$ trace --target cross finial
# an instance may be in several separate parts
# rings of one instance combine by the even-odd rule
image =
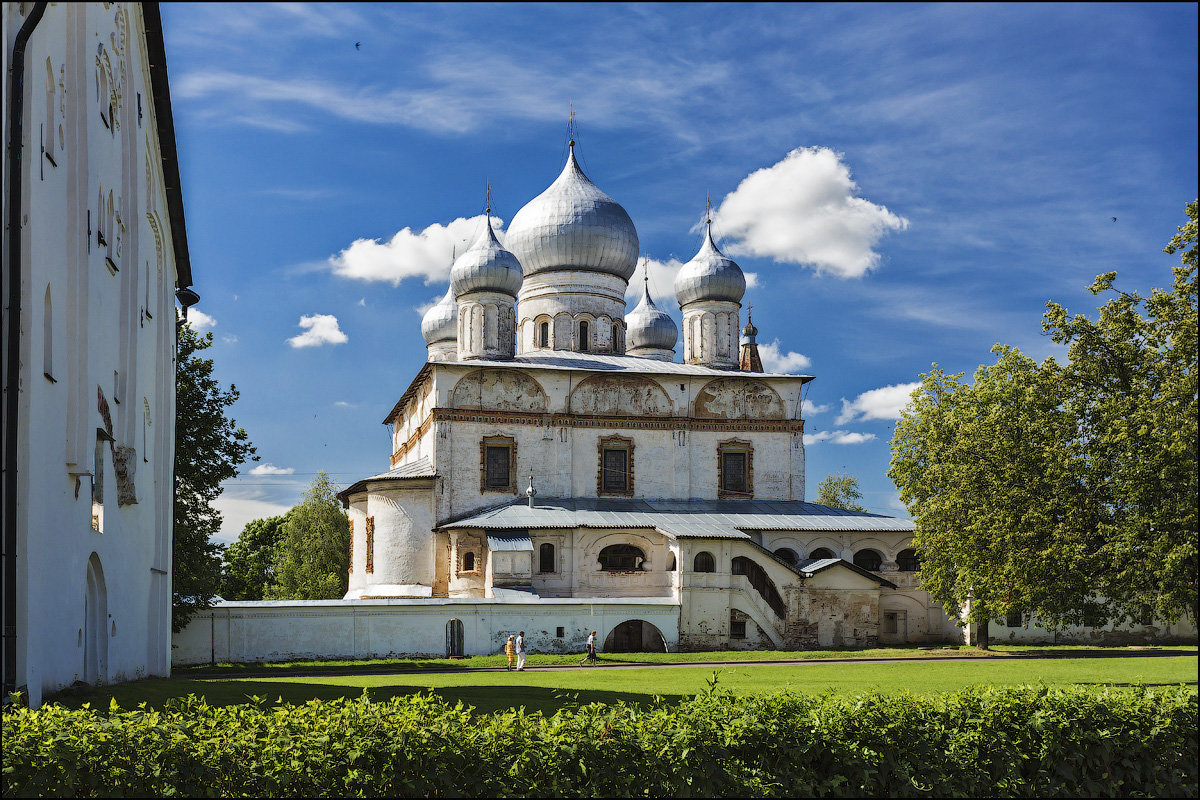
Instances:
[[[706,192],[706,224],[711,226],[711,210],[712,206],[711,199],[711,195]]]
[[[485,203],[485,213],[487,213],[489,217],[489,225],[490,223],[491,199],[491,190],[490,181],[488,181],[486,186]]]
[[[569,145],[572,149],[575,144],[575,110],[572,101],[570,104],[570,111],[568,123],[568,129]]]
[[[750,319],[752,315],[753,304],[748,304],[748,308],[747,309],[748,313],[748,317],[747,321],[750,322]]]

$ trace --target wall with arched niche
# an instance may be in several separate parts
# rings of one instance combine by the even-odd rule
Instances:
[[[518,371],[501,369],[480,369],[469,373],[458,381],[451,393],[450,404],[453,409],[480,409],[508,411],[545,412],[547,408],[547,399],[542,387],[532,378]]]
[[[786,419],[785,405],[777,392],[763,381],[740,378],[720,378],[707,383],[696,396],[694,414],[698,418],[737,419]]]
[[[656,416],[670,416],[674,408],[667,394],[658,383],[646,377],[626,374],[622,375],[594,375],[582,381],[571,394],[569,408],[572,413],[593,415]]]

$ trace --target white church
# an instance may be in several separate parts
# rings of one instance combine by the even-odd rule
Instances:
[[[4,330],[3,363],[3,678],[5,691],[22,690],[31,705],[74,682],[100,683],[169,674],[171,665],[171,570],[175,387],[176,293],[194,303],[175,143],[161,21],[157,3],[3,3],[4,53]]]

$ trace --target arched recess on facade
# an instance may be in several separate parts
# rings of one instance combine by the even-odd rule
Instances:
[[[589,544],[584,551],[584,563],[590,565],[591,569],[598,571],[605,571],[600,557],[606,550],[613,554],[617,551],[609,549],[621,546],[629,546],[638,550],[642,554],[641,559],[636,569],[640,571],[649,571],[654,569],[655,552],[657,545],[647,537],[639,534],[628,532],[622,532],[604,535]]]
[[[828,558],[839,557],[842,549],[840,542],[828,537],[816,537],[808,542],[804,552],[804,559]],[[827,551],[828,554],[817,554],[822,550]]]
[[[109,632],[107,604],[107,590],[103,569],[98,554],[92,553],[87,563],[83,636],[84,656],[84,666],[83,673],[85,682],[95,684],[107,681],[108,648]]]
[[[718,378],[706,384],[696,395],[693,414],[698,418],[733,419],[756,419],[765,420],[786,418],[786,407],[781,397],[771,386],[760,380],[740,378]]]
[[[572,413],[605,416],[670,416],[673,412],[673,405],[665,390],[656,381],[642,376],[626,374],[621,376],[609,375],[594,375],[585,379],[572,391],[569,401],[569,408]]]
[[[526,374],[514,370],[502,369],[477,369],[462,377],[451,392],[451,407],[458,409],[482,409],[508,411],[546,412],[547,407],[546,394],[538,382]]]
[[[604,641],[603,652],[616,653],[643,652],[666,652],[668,648],[665,636],[656,626],[649,622],[638,619],[621,622],[609,632]]]
[[[878,633],[881,643],[901,643],[920,639],[928,630],[928,610],[912,596],[891,592],[880,595],[880,613]]]
[[[460,657],[464,655],[464,642],[465,636],[464,627],[462,621],[456,618],[451,618],[446,625],[446,654],[447,658]]]

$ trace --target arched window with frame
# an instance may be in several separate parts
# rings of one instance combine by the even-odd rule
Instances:
[[[695,556],[694,561],[694,572],[701,573],[715,573],[715,560],[712,554],[705,551],[702,551]]]
[[[639,548],[630,544],[614,544],[601,549],[599,556],[601,571],[640,571],[645,560],[645,553]]]
[[[539,549],[539,573],[552,573],[556,572],[555,546],[551,543],[542,543]]]
[[[816,560],[830,559],[835,557],[834,553],[829,548],[819,547],[811,552],[809,558]]]
[[[898,570],[902,572],[915,572],[920,570],[920,561],[919,557],[914,549],[909,548],[901,551],[897,554],[897,562]]]
[[[588,352],[590,348],[589,329],[589,325],[587,321],[580,321],[578,326],[579,336],[579,352]]]
[[[612,348],[613,352],[621,352],[623,348],[620,341],[620,325],[617,323],[613,323],[612,328]]]
[[[882,565],[882,557],[880,553],[870,548],[861,550],[854,554],[853,562],[855,565],[872,572],[880,570]]]
[[[550,345],[549,321],[543,321],[538,325],[539,337],[538,346],[549,349]]]
[[[778,548],[773,554],[785,562],[793,566],[798,563],[798,556],[796,552],[790,548]]]

